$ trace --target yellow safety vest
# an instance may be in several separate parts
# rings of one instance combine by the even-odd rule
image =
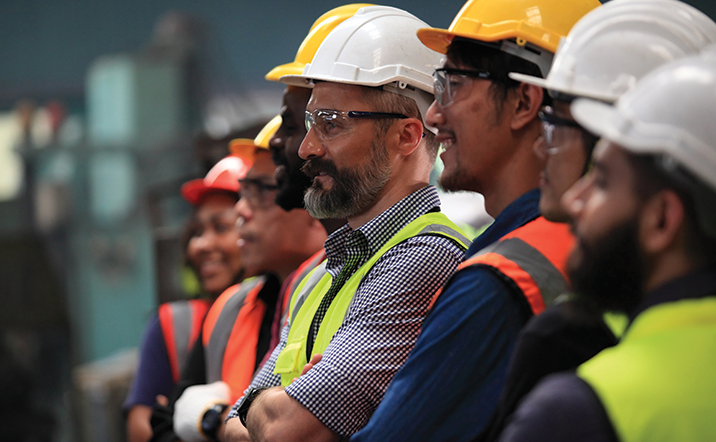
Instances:
[[[410,238],[421,235],[437,235],[449,238],[465,250],[470,246],[470,240],[466,238],[458,226],[453,223],[442,213],[428,213],[411,222],[398,232],[377,252],[352,275],[338,292],[333,300],[320,325],[311,353],[323,353],[332,339],[334,334],[342,324],[346,313],[355,293],[363,278],[386,252],[396,245]],[[274,374],[280,374],[282,386],[287,386],[299,375],[306,363],[307,341],[313,319],[321,302],[331,285],[332,277],[326,270],[325,261],[301,282],[291,303],[289,315],[290,321],[290,329],[286,345],[279,355],[275,365]]]
[[[668,441],[691,442],[716,441],[716,297],[698,299],[686,299],[654,306],[637,317],[617,346],[604,350],[578,368],[577,374],[593,388],[603,405],[619,439],[623,442],[664,442]]]

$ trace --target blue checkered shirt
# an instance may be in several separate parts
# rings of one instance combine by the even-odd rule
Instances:
[[[432,296],[450,277],[464,257],[464,252],[452,241],[442,236],[417,236],[398,244],[381,257],[359,285],[342,324],[324,353],[322,360],[307,373],[285,388],[286,393],[304,406],[331,430],[342,436],[349,436],[364,426],[380,402],[392,377],[405,361],[416,340]],[[383,246],[398,231],[420,216],[439,207],[440,203],[435,187],[429,186],[412,193],[372,220],[355,230],[346,225],[333,233],[325,243],[327,258],[327,271],[335,278],[348,261],[359,259],[358,268]],[[273,374],[276,359],[285,346],[290,325],[282,330],[281,340],[269,359],[251,383],[251,387],[280,386],[280,376]],[[226,419],[235,418],[242,399],[238,400]]]

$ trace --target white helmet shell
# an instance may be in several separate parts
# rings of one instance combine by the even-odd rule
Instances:
[[[517,73],[509,74],[513,79],[541,86],[553,93],[559,93],[580,97],[588,97],[612,103],[635,85],[640,78],[659,66],[688,55],[695,54],[708,45],[716,42],[716,23],[694,7],[677,0],[613,0],[585,15],[572,29],[557,51],[552,68],[546,80]]]
[[[587,99],[578,99],[571,105],[571,111],[577,122],[588,130],[636,154],[661,154],[685,168],[716,192],[716,126],[713,122],[713,116],[716,112],[716,46],[712,46],[701,54],[681,59],[663,66],[645,76],[634,88],[622,96],[614,106]]]
[[[315,80],[374,87],[382,86],[387,90],[412,98],[417,102],[424,120],[427,109],[433,100],[433,70],[441,67],[445,56],[428,48],[417,38],[417,30],[430,26],[406,11],[392,7],[380,6],[363,7],[328,34],[318,49],[311,63],[306,64],[302,75],[289,75],[279,78],[282,83],[304,87],[312,87]]]

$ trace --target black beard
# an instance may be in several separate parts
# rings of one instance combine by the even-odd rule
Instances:
[[[573,287],[576,293],[591,298],[601,307],[606,310],[614,311],[633,312],[642,299],[642,289],[645,277],[645,263],[638,244],[638,227],[635,220],[631,220],[616,228],[595,244],[587,245],[581,242],[577,246],[580,250],[573,251],[568,261],[568,273]],[[581,254],[581,260],[576,256]]]
[[[287,168],[289,170],[288,179],[278,183],[279,190],[276,196],[276,204],[286,211],[294,209],[304,209],[304,193],[312,185],[312,179],[299,170],[291,170]]]

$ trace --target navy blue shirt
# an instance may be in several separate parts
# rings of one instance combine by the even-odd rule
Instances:
[[[464,441],[472,439],[482,430],[494,410],[504,383],[509,359],[518,333],[531,314],[502,279],[488,268],[471,266],[456,273],[448,283],[425,322],[415,346],[404,365],[393,378],[381,403],[366,426],[350,439],[354,442],[377,441]],[[538,217],[539,191],[533,190],[523,195],[512,203],[497,217],[492,225],[475,240],[465,256],[470,257],[503,236]]]

